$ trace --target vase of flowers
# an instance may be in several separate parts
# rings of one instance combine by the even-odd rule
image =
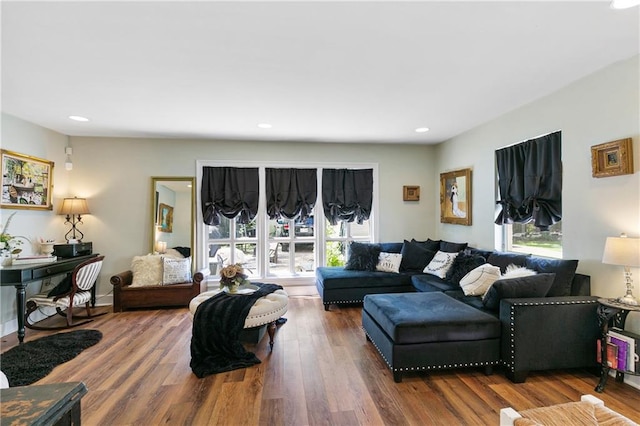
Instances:
[[[10,215],[1,231],[0,236],[0,255],[1,261],[2,266],[7,266],[11,265],[12,261],[12,256],[18,254],[23,250],[18,247],[22,242],[19,238],[23,238],[14,236],[8,233],[8,228],[12,218],[18,212],[15,212]]]
[[[247,280],[247,276],[244,272],[242,265],[237,263],[238,264],[229,265],[222,268],[220,272],[220,289],[227,287],[229,293],[236,293],[240,285],[250,284],[248,278]]]

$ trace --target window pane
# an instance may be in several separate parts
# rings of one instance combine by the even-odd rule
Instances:
[[[295,219],[295,236],[300,237],[310,237],[314,236],[314,216],[310,216],[304,220],[300,219]]]
[[[325,254],[326,258],[326,266],[344,266],[346,257],[345,252],[345,243],[338,241],[331,241],[326,243],[326,250]]]
[[[291,275],[289,268],[289,262],[290,254],[287,248],[286,252],[283,248],[283,243],[280,242],[270,241],[269,246],[269,253],[268,274],[278,276],[287,276]]]
[[[217,277],[221,268],[229,264],[229,256],[230,250],[228,244],[218,244],[214,243],[209,245],[209,266],[211,274],[212,275]]]
[[[327,238],[333,238],[346,237],[346,227],[344,222],[340,221],[335,225],[331,225],[329,221],[325,219],[325,226],[326,234]]]
[[[257,270],[256,253],[257,243],[250,243],[244,244],[240,244],[236,244],[235,256],[236,258],[235,263],[240,263],[243,267],[246,273],[249,277],[257,275]]]
[[[550,226],[549,231],[541,231],[535,227],[533,223],[522,224],[518,223],[512,224],[512,250],[516,252],[530,253],[536,255],[559,258],[562,258],[562,221]]]
[[[238,222],[239,216],[236,219],[236,238],[255,238],[256,234],[256,224],[255,220],[247,224],[242,224]]]
[[[209,230],[209,239],[228,239],[230,235],[230,220],[224,216],[220,216],[220,224],[216,226],[208,226]]]
[[[315,269],[315,243],[295,243],[295,254],[294,265],[296,273],[300,273],[313,272]]]
[[[356,222],[349,223],[351,234],[351,236],[357,238],[366,237],[370,237],[370,220],[365,220],[361,225]]]

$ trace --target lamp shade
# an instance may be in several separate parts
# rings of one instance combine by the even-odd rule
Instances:
[[[75,197],[73,198],[64,198],[61,206],[59,212],[60,215],[79,215],[90,214],[88,207],[87,202],[85,198],[79,198]]]
[[[607,237],[602,261],[603,263],[631,267],[640,267],[640,238],[616,237]]]

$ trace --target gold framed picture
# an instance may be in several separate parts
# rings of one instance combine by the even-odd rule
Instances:
[[[420,197],[420,186],[409,186],[405,185],[404,187],[403,185],[403,201],[419,201]]]
[[[9,151],[0,149],[1,160],[2,192],[0,202],[0,208],[17,209],[52,210],[52,182],[54,162],[27,155]]]
[[[470,226],[472,223],[472,210],[471,199],[472,201],[471,169],[464,169],[440,174],[440,222]]]
[[[632,138],[627,138],[592,146],[591,148],[592,164],[592,176],[597,178],[629,174],[633,174],[633,165]]]
[[[161,232],[172,233],[173,223],[173,207],[160,202],[158,212],[158,230]]]

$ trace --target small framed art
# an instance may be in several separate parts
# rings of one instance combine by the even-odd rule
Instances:
[[[629,174],[633,174],[633,163],[632,138],[626,138],[593,146],[591,147],[592,165],[592,176],[597,178]]]
[[[0,208],[19,209],[52,210],[52,181],[54,162],[27,155],[9,151],[0,149],[1,160],[2,192],[0,202]]]
[[[440,174],[440,209],[441,223],[449,223],[469,226],[472,224],[471,185],[471,169],[464,169]]]
[[[419,201],[420,197],[420,186],[409,186],[405,185],[404,187],[403,185],[403,201]]]
[[[173,223],[173,207],[160,202],[158,212],[158,230],[161,232],[172,233]]]

